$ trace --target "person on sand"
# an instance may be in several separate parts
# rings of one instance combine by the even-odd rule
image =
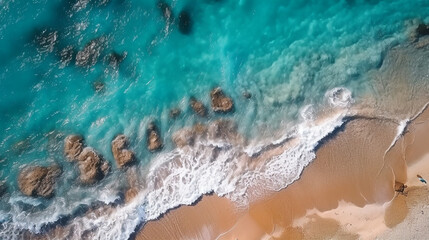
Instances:
[[[405,190],[408,186],[400,182],[395,182],[395,191],[399,194],[403,194],[401,195],[407,196],[407,192],[406,194]]]
[[[422,183],[427,184],[426,180],[420,175],[418,173],[417,176]]]

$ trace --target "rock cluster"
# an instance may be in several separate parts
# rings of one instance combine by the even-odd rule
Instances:
[[[113,156],[116,161],[118,167],[121,168],[131,163],[135,160],[135,156],[133,152],[128,149],[128,145],[129,143],[128,139],[125,135],[121,134],[114,138],[111,145]]]
[[[90,147],[85,147],[82,151],[78,158],[78,165],[80,172],[80,179],[82,183],[88,184],[92,184],[102,179],[109,171],[109,166],[107,161],[106,161],[97,153]]]
[[[70,135],[65,138],[64,145],[64,153],[68,161],[77,163],[80,174],[79,177],[81,182],[87,184],[92,184],[102,179],[108,174],[110,167],[107,161],[102,158],[93,148],[85,146],[83,137],[79,135]],[[34,166],[23,169],[20,173],[18,183],[20,190],[26,195],[30,196],[51,197],[54,192],[55,180],[61,173],[61,169],[57,166],[46,167]],[[184,128],[174,133],[172,137],[174,144],[178,147],[193,146],[198,138],[204,138],[215,139],[219,138],[228,139],[233,139],[238,136],[236,126],[234,123],[228,120],[218,120],[209,125],[197,124],[190,128]],[[111,150],[118,167],[121,168],[132,163],[135,159],[135,154],[128,147],[129,143],[128,139],[125,135],[121,134],[113,139],[111,143]],[[233,103],[232,99],[224,94],[220,87],[213,89],[210,93],[212,110],[215,112],[230,112],[233,108]],[[147,131],[147,146],[149,151],[153,152],[162,149],[163,143],[159,130],[155,123],[151,122],[148,126]],[[194,112],[201,116],[207,116],[207,110],[203,103],[192,97],[190,100],[190,105]],[[170,118],[175,118],[180,115],[181,109],[172,109],[170,113]],[[129,191],[129,199],[136,194],[136,190]],[[86,50],[91,52],[93,50]]]
[[[83,142],[83,138],[78,135],[70,135],[65,139],[64,150],[66,156],[69,161],[77,161],[78,166],[80,173],[80,179],[82,183],[88,184],[92,184],[103,178],[109,171],[109,166],[108,162],[103,159],[95,150],[89,147],[85,147]]]
[[[43,197],[48,198],[54,195],[55,182],[57,177],[61,175],[61,168],[55,165],[49,167],[33,166],[24,168],[20,173],[18,179],[18,186],[21,192],[27,196],[38,197]]]

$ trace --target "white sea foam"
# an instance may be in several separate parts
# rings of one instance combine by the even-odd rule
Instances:
[[[85,232],[91,231],[94,239],[127,239],[135,230],[138,225],[147,221],[155,219],[170,209],[184,204],[188,205],[193,203],[205,194],[213,192],[220,196],[224,196],[232,200],[239,206],[245,206],[251,201],[263,195],[265,190],[278,191],[286,187],[298,179],[302,171],[315,157],[315,149],[325,137],[344,124],[344,118],[348,113],[347,107],[335,111],[330,117],[316,121],[310,118],[291,129],[283,136],[267,144],[260,144],[256,151],[252,151],[227,139],[220,139],[211,137],[199,139],[194,146],[175,149],[170,152],[160,154],[153,160],[145,178],[146,187],[128,204],[112,208],[98,216],[91,214],[75,217],[72,222],[65,227],[65,231],[71,231],[69,237],[78,238]],[[15,232],[19,229],[28,229],[34,232],[39,232],[44,224],[57,221],[65,211],[59,199],[40,214],[27,215],[19,214],[19,209],[15,209],[12,221],[5,224],[1,236]],[[261,164],[251,165],[253,157],[271,147],[277,147],[289,139],[295,139],[294,143],[279,155],[264,160]],[[342,87],[337,102],[350,104],[353,100],[350,92]],[[100,199],[104,199],[106,203],[115,201],[114,195],[106,187],[105,193],[99,193]],[[333,95],[327,94],[328,99]]]
[[[301,107],[300,115],[303,121],[309,121],[314,120],[315,116],[315,110],[313,105],[309,104],[310,105],[307,105],[302,108]]]
[[[404,133],[410,121],[409,119],[405,119],[405,120],[400,121],[397,128],[397,132],[395,137],[388,148],[386,150],[384,156],[385,157],[386,155],[392,148],[402,136]]]
[[[352,94],[351,91],[346,88],[340,87],[332,89],[325,94],[325,97],[327,97],[329,104],[334,107],[343,107],[341,108],[349,107],[353,102]]]
[[[389,146],[386,150],[383,157],[384,161],[384,162],[378,173],[379,175],[385,166],[385,158],[388,152],[395,146],[399,139],[403,136],[406,131],[409,124],[409,123],[413,121],[418,117],[426,110],[429,105],[429,102],[428,102],[413,116],[411,118],[407,118],[403,120],[399,121],[399,123],[397,127],[397,131],[395,137]]]
[[[242,159],[243,148],[234,146],[231,142],[217,139],[205,139],[200,141],[193,148],[176,149],[171,152],[158,155],[150,169],[146,178],[147,188],[143,191],[129,204],[120,207],[114,208],[112,213],[96,217],[89,215],[74,219],[72,225],[77,238],[85,231],[94,229],[95,239],[125,239],[135,230],[136,226],[144,221],[155,219],[168,210],[183,204],[193,204],[201,195],[213,192],[220,196],[226,196],[240,205],[245,205],[258,194],[254,192],[250,193],[249,188],[257,189],[261,183],[266,188],[275,191],[280,190],[299,178],[302,171],[315,157],[314,149],[324,137],[343,124],[343,118],[348,111],[342,111],[317,124],[312,121],[307,121],[300,124],[282,138],[274,141],[269,144],[279,144],[287,138],[298,138],[298,143],[277,156],[267,160],[265,164],[252,169]],[[28,229],[38,233],[44,224],[56,221],[64,211],[60,208],[64,207],[58,200],[39,215],[33,214],[29,219],[29,215],[18,214],[19,208],[13,216],[12,224],[6,224],[9,228],[18,229]],[[100,194],[100,197],[107,196],[114,196],[113,193]],[[215,149],[220,149],[218,155],[214,156]],[[266,146],[262,145],[258,151],[262,151]],[[106,199],[108,203],[115,199]]]

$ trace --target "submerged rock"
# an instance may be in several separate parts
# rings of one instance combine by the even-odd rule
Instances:
[[[85,67],[89,67],[93,66],[97,63],[98,59],[100,56],[104,46],[105,39],[103,37],[99,37],[101,38],[94,39],[87,43],[83,49],[76,54],[76,65],[78,66]]]
[[[201,123],[198,123],[194,125],[192,129],[197,135],[205,137],[207,135],[208,127],[205,125]]]
[[[215,121],[209,125],[208,130],[208,134],[210,138],[215,139],[232,139],[238,137],[237,126],[234,121],[224,119],[220,119]]]
[[[118,167],[120,168],[131,163],[135,160],[135,156],[133,152],[127,149],[129,143],[128,139],[125,135],[121,134],[121,135],[116,136],[113,140],[111,145],[114,158],[116,161]]]
[[[61,175],[61,170],[59,166],[43,167],[37,166],[28,167],[23,169],[20,173],[18,179],[18,184],[20,191],[24,194],[28,196],[37,197],[44,197],[48,198],[53,196],[56,178]]]
[[[190,128],[186,127],[177,131],[172,134],[172,140],[176,147],[181,148],[188,146],[193,146],[197,141],[202,140],[216,140],[226,141],[239,144],[245,144],[245,139],[239,134],[237,125],[234,121],[226,119],[220,119],[206,125],[199,123]]]
[[[424,36],[429,35],[429,26],[423,23],[421,23],[421,25],[420,23],[416,29],[416,31],[417,37],[421,37]]]
[[[149,151],[153,152],[154,151],[161,149],[163,145],[162,146],[162,141],[160,136],[159,131],[156,125],[153,122],[149,124],[147,132],[147,143]]]
[[[176,119],[181,113],[181,110],[178,108],[174,108],[172,109],[171,109],[169,113],[169,117],[172,119]]]
[[[233,100],[225,95],[220,87],[216,87],[218,88],[213,89],[210,94],[211,99],[211,103],[213,111],[218,112],[225,112],[223,113],[230,112],[233,108]]]
[[[120,63],[126,58],[127,54],[127,52],[120,54],[114,51],[113,52],[109,54],[106,58],[108,65],[113,68],[116,69],[118,68]]]
[[[45,29],[46,30],[43,30],[36,35],[36,42],[38,46],[38,51],[42,53],[46,52],[51,53],[49,52],[53,52],[55,46],[58,40],[58,31],[53,31]]]
[[[187,35],[188,35],[192,32],[193,22],[190,13],[186,10],[182,10],[179,14],[178,18],[179,26],[179,30],[182,34]]]
[[[64,48],[59,52],[59,55],[62,68],[68,65],[72,62],[74,53],[74,50],[72,46],[68,46]]]
[[[97,6],[102,7],[103,7],[109,4],[111,0],[96,0],[95,3]]]
[[[192,97],[190,99],[190,105],[194,112],[200,116],[203,117],[205,117],[207,113],[207,111],[203,103],[197,100],[196,98]]]
[[[252,96],[250,92],[246,91],[244,92],[242,93],[244,94],[242,94],[245,99],[250,99]]]
[[[172,140],[175,145],[180,148],[186,146],[190,146],[194,145],[195,140],[196,136],[196,132],[192,129],[188,128],[184,128],[175,132],[172,136]]]
[[[110,168],[107,161],[106,161],[90,147],[85,147],[82,151],[78,158],[78,165],[80,172],[80,179],[82,183],[88,184],[92,184],[99,180],[100,180],[106,176]]]
[[[169,23],[171,23],[173,20],[173,14],[172,9],[166,2],[162,1],[158,1],[157,6],[160,9],[163,16],[165,20]]]
[[[14,144],[13,143],[12,150],[17,154],[21,154],[23,152],[28,150],[32,148],[32,144],[33,144],[29,137],[27,138],[19,141]]]
[[[94,82],[93,83],[93,88],[95,92],[100,93],[104,92],[105,88],[105,86],[104,82],[103,82],[99,80],[98,80]]]
[[[2,182],[0,182],[0,197],[1,197],[5,194],[7,189],[6,185]]]
[[[77,160],[83,149],[84,145],[83,139],[82,136],[78,135],[70,135],[66,137],[64,144],[64,152],[66,156],[69,161],[73,161]]]

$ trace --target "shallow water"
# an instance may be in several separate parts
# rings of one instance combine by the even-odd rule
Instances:
[[[314,148],[320,140],[343,123],[342,119],[351,105],[372,94],[376,94],[370,72],[381,68],[388,49],[408,42],[419,21],[428,20],[429,4],[425,1],[295,1],[287,2],[278,0],[267,3],[249,0],[165,1],[172,9],[167,19],[155,1],[98,0],[36,1],[0,1],[0,92],[0,181],[5,181],[8,193],[1,199],[0,218],[7,227],[29,228],[37,232],[44,224],[75,213],[98,201],[109,203],[118,200],[126,185],[125,172],[116,168],[110,148],[110,142],[117,133],[124,133],[130,137],[131,147],[138,159],[138,171],[146,185],[145,191],[134,204],[135,209],[145,208],[143,215],[134,215],[133,222],[121,237],[134,230],[134,226],[148,218],[154,218],[166,210],[179,204],[190,204],[202,194],[213,191],[237,200],[236,196],[244,196],[250,180],[259,179],[276,191],[295,180],[304,166],[314,158]],[[207,122],[226,117],[238,123],[239,132],[255,143],[244,150],[251,155],[268,141],[281,139],[285,136],[301,137],[300,145],[270,162],[272,170],[286,166],[287,170],[270,172],[265,167],[236,169],[238,150],[226,143],[225,151],[220,154],[218,164],[213,164],[196,148],[186,153],[174,151],[170,137],[174,131],[197,122]],[[65,136],[72,133],[84,135],[87,144],[97,150],[111,163],[112,172],[98,184],[89,187],[79,184],[76,165],[64,161],[63,142]],[[57,184],[56,197],[50,200],[34,199],[22,196],[17,187],[17,175],[23,165],[49,165],[54,163],[61,165],[64,172]],[[219,85],[235,101],[235,112],[224,115],[210,112],[208,118],[197,117],[189,108],[189,97],[194,96],[210,107],[209,91]],[[152,119],[158,123],[165,145],[163,152],[152,154],[146,149],[146,126]],[[158,177],[157,166],[163,166],[171,172],[171,183],[178,182],[173,176],[183,179],[183,185],[176,185],[173,193],[150,184]],[[313,120],[319,112],[332,107],[343,109],[332,121],[318,127],[304,122]],[[78,53],[93,39],[97,40],[94,55],[86,63]],[[198,166],[175,171],[176,164],[168,163],[177,156]],[[184,11],[189,14],[191,21],[185,31],[178,26]],[[183,114],[176,120],[169,119],[169,110],[176,107],[181,108]],[[118,64],[110,62],[112,52],[121,60]],[[201,143],[201,149],[212,148],[213,142]],[[103,83],[104,89],[96,91],[94,83]],[[245,91],[253,96],[248,100],[242,96]],[[269,178],[284,179],[281,185]],[[230,170],[241,175],[236,179]],[[342,95],[335,94],[338,86]],[[169,197],[175,200],[164,203]]]

